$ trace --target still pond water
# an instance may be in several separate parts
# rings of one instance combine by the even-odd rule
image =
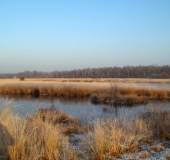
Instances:
[[[9,96],[0,96],[0,109],[2,110],[6,104],[10,101],[11,102],[10,107],[13,112],[23,116],[30,115],[34,113],[39,108],[47,108],[53,106],[58,109],[80,119],[83,122],[92,121],[96,119],[104,119],[109,117],[112,118],[122,116],[130,116],[138,114],[150,108],[161,108],[166,110],[170,110],[170,102],[153,102],[148,104],[135,106],[133,107],[126,106],[116,107],[107,105],[95,104],[95,105],[91,103],[90,99],[86,98],[63,98],[49,97],[41,96],[38,98],[34,98],[30,96],[11,96],[7,95]]]

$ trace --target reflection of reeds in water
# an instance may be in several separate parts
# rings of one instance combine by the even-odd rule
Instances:
[[[158,109],[154,109],[146,111],[139,116],[130,118],[125,115],[112,119],[96,120],[89,130],[81,124],[79,120],[61,111],[52,108],[46,109],[40,109],[32,116],[24,118],[16,116],[6,107],[0,114],[0,121],[1,125],[0,129],[5,132],[0,132],[0,145],[1,143],[0,152],[0,156],[4,156],[5,159],[16,160],[16,159],[41,160],[68,160],[89,159],[100,160],[107,159],[111,156],[121,156],[120,154],[128,152],[134,152],[140,150],[140,144],[149,143],[156,139],[161,139],[170,140],[170,113],[166,111]],[[76,150],[70,143],[68,135],[77,133],[82,134],[79,139],[80,144]]]
[[[71,104],[69,103],[76,104],[85,104],[89,102],[89,98],[87,97],[80,98],[74,97],[59,97],[48,95],[44,96],[39,96],[38,99],[39,102],[47,102],[47,101],[52,104],[56,102],[54,101],[58,101],[62,104],[69,104],[67,103]],[[37,100],[37,98],[31,95],[14,95],[8,94],[10,95],[0,95],[0,98],[7,99],[15,99],[16,101],[21,100],[23,101],[24,100],[28,101],[33,102]]]

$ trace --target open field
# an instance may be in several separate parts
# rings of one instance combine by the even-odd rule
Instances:
[[[170,84],[169,86],[170,80],[168,79],[27,79],[23,81],[16,79],[0,79],[0,94],[12,94],[29,95],[36,96],[45,95],[49,95],[61,97],[88,97],[92,96],[92,101],[99,103],[114,103],[127,105],[143,103],[146,103],[151,100],[155,100],[170,99]]]
[[[113,119],[97,120],[89,126],[84,125],[77,119],[59,110],[47,109],[40,109],[36,111],[34,115],[25,118],[12,114],[7,103],[4,110],[0,112],[0,145],[0,156],[5,160],[25,160],[23,159],[32,160],[77,160],[81,159],[98,160],[107,160],[115,158],[127,159],[128,158],[123,158],[126,154],[141,153],[137,155],[136,159],[143,158],[147,158],[153,155],[153,150],[157,155],[160,152],[166,151],[164,157],[165,159],[168,158],[170,152],[166,146],[169,139],[170,141],[170,113],[160,109],[151,109],[144,112],[137,117],[131,117],[131,119],[127,118],[125,114],[120,117]],[[80,143],[75,144],[71,137],[76,134],[79,138],[75,141]],[[146,145],[149,146],[147,150],[143,151],[142,146]],[[160,146],[158,141],[162,142]]]

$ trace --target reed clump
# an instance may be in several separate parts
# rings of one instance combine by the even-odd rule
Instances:
[[[165,99],[169,98],[168,93],[168,91],[161,89],[163,90],[159,89],[157,89],[143,88],[145,89],[130,87],[128,88],[120,88],[119,90],[119,94],[122,95],[133,95],[140,96],[144,96],[148,98],[154,99],[158,99],[160,98]]]
[[[82,143],[83,149],[86,153],[87,159],[100,160],[108,160],[112,155],[112,158],[116,157],[121,158],[121,154],[129,152],[135,152],[140,151],[140,144],[149,144],[154,143],[154,140],[170,140],[170,112],[160,109],[150,109],[139,116],[135,117],[128,118],[124,115],[120,117],[113,120],[112,119],[100,120],[95,121],[93,131],[88,133],[84,138]]]
[[[91,102],[95,104],[102,104],[117,105],[121,105],[119,106],[123,105],[132,106],[134,105],[145,104],[149,102],[147,97],[142,96],[130,95],[123,95],[125,96],[120,95],[116,96],[116,97],[108,95],[98,94],[100,95],[93,95],[91,98]]]
[[[169,91],[167,90],[156,89],[150,88],[144,88],[132,86],[126,87],[128,86],[120,86],[116,83],[110,83],[110,89],[109,91],[97,92],[91,96],[91,99],[92,103],[97,103],[95,104],[101,103],[105,104],[118,105],[127,105],[129,106],[143,104],[147,103],[150,101],[161,100],[165,100],[169,98]]]
[[[8,107],[1,112],[0,117],[0,122],[3,127],[4,127],[6,132],[0,132],[0,138],[1,136],[0,143],[1,145],[0,152],[4,159],[17,160],[26,160],[24,159],[31,160],[36,160],[40,159],[47,160],[53,160],[51,159],[60,160],[66,159],[74,160],[78,159],[74,150],[74,149],[69,147],[69,144],[68,137],[64,136],[60,131],[60,127],[51,125],[52,124],[47,121],[43,121],[39,118],[41,117],[34,116],[31,121],[30,118],[22,118],[12,114]]]
[[[89,88],[77,87],[66,86],[55,88],[57,87],[45,86],[34,86],[17,85],[19,86],[11,85],[6,85],[4,86],[0,86],[0,94],[9,94],[26,95],[31,95],[36,96],[45,95],[49,95],[61,97],[89,97],[93,92],[93,90]]]
[[[133,79],[129,79],[127,83],[121,83],[125,81],[116,79],[112,80],[106,79],[108,80],[100,79],[77,79],[79,80],[73,79],[58,79],[54,80],[26,79],[26,80],[22,82],[13,80],[1,80],[2,82],[0,85],[0,94],[7,94],[28,95],[36,96],[45,95],[49,95],[61,97],[89,97],[94,94],[104,94],[112,96],[128,96],[130,95],[147,97],[149,99],[165,99],[170,98],[170,89],[168,88],[157,86],[158,87],[148,86],[147,85],[141,86],[137,84],[139,83],[131,83],[129,82],[134,82]]]
[[[138,89],[136,92],[138,96],[145,96],[151,99],[165,99],[169,98],[168,93],[168,91],[162,90],[156,90],[142,89]]]
[[[120,104],[123,105],[130,105],[128,106],[135,105],[144,104],[148,103],[148,99],[147,98],[143,96],[130,95],[128,96],[124,96],[119,98]]]
[[[118,91],[120,95],[136,95],[136,88],[133,86],[128,88],[124,88],[122,87],[118,88]]]
[[[143,113],[142,113],[141,117],[145,123],[147,123],[152,134],[152,138],[157,139],[159,139],[170,140],[170,112],[166,111],[162,109],[151,109],[147,111]]]
[[[112,119],[96,120],[91,127],[91,129],[86,132],[82,129],[82,126],[79,121],[75,118],[59,110],[56,110],[52,108],[42,109],[37,110],[34,115],[24,118],[13,114],[7,106],[4,110],[0,112],[0,154],[5,160],[9,159],[10,160],[54,160],[76,160],[81,159],[108,160],[110,156],[121,157],[121,154],[129,152],[136,152],[140,150],[140,144],[160,139],[166,140],[170,140],[170,112],[160,109],[151,109],[144,112],[139,116],[127,117],[129,116],[123,115]],[[80,146],[76,149],[70,144],[68,135],[77,134],[82,134]],[[64,126],[66,130],[70,125],[77,125],[81,131],[74,130],[73,132],[67,131],[65,133]]]
[[[55,95],[60,96],[75,97],[87,97],[91,95],[93,91],[89,88],[83,88],[79,87],[81,88],[73,87],[63,87],[55,90]]]
[[[79,119],[75,118],[68,114],[58,109],[48,108],[42,109],[44,108],[41,108],[37,110],[34,115],[28,118],[30,124],[30,121],[34,121],[35,118],[37,118],[41,121],[45,122],[52,125],[52,126],[60,128],[60,133],[64,134],[64,135],[81,134],[87,131],[87,127],[86,127],[81,123]]]
[[[101,160],[105,160],[109,159],[109,156],[120,156],[120,154],[128,152],[133,152],[138,151],[138,142],[149,138],[149,131],[147,126],[143,121],[138,119],[134,121],[123,118],[123,119],[108,120],[104,120],[96,121],[94,125],[94,129],[92,133],[90,133],[84,138],[83,149],[88,153],[87,155],[89,156],[88,159]]]

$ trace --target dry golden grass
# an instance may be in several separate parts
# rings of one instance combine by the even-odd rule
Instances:
[[[116,98],[109,95],[104,95],[98,94],[100,95],[93,95],[91,98],[91,102],[95,104],[101,104],[99,103],[104,104],[117,105],[121,105],[119,106],[123,105],[130,106],[142,104],[148,103],[149,101],[146,97],[142,96],[131,95],[127,95],[121,96],[123,95],[118,95]]]
[[[121,96],[118,98],[117,103],[120,103],[122,105],[136,105],[148,103],[148,99],[146,97],[142,96],[130,95],[126,95],[128,96],[122,96],[124,97]]]
[[[170,140],[170,112],[168,112],[162,109],[152,109],[150,110],[149,110],[145,112],[141,115],[141,117],[144,121],[144,122],[148,124],[149,128],[152,132],[150,133],[152,133],[152,137],[156,139],[163,139]]]
[[[35,90],[38,90],[38,94],[43,95],[54,95],[59,96],[78,97],[85,97],[89,96],[94,92],[102,90],[108,90],[109,88],[109,84],[104,83],[100,84],[102,83],[88,83],[83,82],[79,83],[75,82],[47,82],[39,81],[41,82],[31,81],[24,81],[26,82],[20,81],[15,81],[9,80],[11,81],[5,81],[4,79],[4,81],[0,83],[0,94],[19,94],[36,95]]]
[[[139,141],[147,139],[149,136],[149,131],[147,126],[143,121],[138,119],[134,121],[124,118],[122,119],[108,120],[96,121],[94,125],[94,130],[93,132],[88,134],[86,138],[84,140],[84,150],[89,153],[86,155],[89,155],[89,159],[98,160],[107,160],[109,156],[119,156],[119,154],[127,152],[134,152],[138,150],[138,146],[137,146]]]
[[[93,93],[98,94],[109,94],[113,95],[113,91],[112,89],[116,83],[117,89],[117,95],[127,95],[144,96],[149,98],[158,99],[163,98],[165,99],[170,97],[170,87],[164,86],[164,83],[165,84],[169,83],[169,80],[160,80],[134,79],[26,79],[25,81],[21,81],[17,79],[9,79],[3,80],[1,78],[0,83],[0,94],[21,94],[37,96],[42,95],[53,95],[63,97],[88,97],[92,95]],[[149,83],[162,83],[163,85],[156,86],[150,86]],[[140,85],[141,82],[145,84]]]
[[[4,160],[26,160],[77,160],[82,158],[94,160],[108,160],[110,156],[120,156],[120,154],[128,152],[133,152],[138,151],[140,142],[148,143],[152,140],[157,139],[163,139],[170,140],[170,112],[165,111],[160,109],[151,109],[143,113],[138,117],[132,117],[130,118],[125,115],[123,115],[118,118],[113,119],[97,120],[94,123],[93,128],[85,133],[79,121],[75,118],[63,112],[58,110],[48,109],[41,109],[36,112],[33,116],[24,118],[14,115],[7,106],[4,110],[0,112],[0,156],[4,156]],[[81,145],[79,150],[75,150],[69,143],[69,137],[64,135],[70,133],[68,134],[79,133],[84,133],[84,138],[81,138]],[[64,126],[66,130],[70,127],[68,124],[79,127],[81,132],[77,131],[77,127],[73,132],[68,131],[64,132]]]
[[[125,114],[124,116],[113,120],[109,119],[105,120],[99,120],[94,123],[94,130],[88,134],[87,134],[83,140],[84,152],[86,153],[87,159],[100,160],[108,160],[109,156],[113,156],[118,157],[123,153],[130,152],[135,152],[139,150],[140,150],[140,144],[148,143],[149,144],[154,143],[154,140],[162,140],[160,139],[169,140],[170,138],[170,112],[164,111],[166,110],[156,109],[152,109],[145,112],[140,116],[138,116],[140,117],[126,118]]]
[[[110,83],[110,88],[108,91],[96,92],[98,94],[93,94],[91,98],[91,101],[95,103],[101,103],[119,105],[134,105],[146,103],[152,100],[165,100],[169,98],[170,94],[170,88],[168,87],[164,87],[158,86],[160,87],[150,86],[146,85],[146,86],[141,85],[137,86],[139,85],[133,83],[133,85],[117,83]]]
[[[44,122],[48,122],[47,123],[60,128],[60,133],[64,134],[64,135],[81,134],[86,132],[87,130],[87,128],[83,125],[82,125],[78,119],[71,116],[66,113],[62,112],[61,110],[49,108],[45,109],[40,108],[42,109],[37,110],[33,116],[29,117],[29,124],[30,122],[30,121],[34,121],[35,118],[37,118]]]
[[[5,128],[6,133],[2,132],[0,132],[0,137],[1,137],[0,141],[1,145],[0,151],[1,155],[3,155],[5,159],[16,160],[26,160],[24,159],[31,160],[64,160],[62,159],[69,160],[74,160],[78,159],[74,150],[74,149],[70,148],[69,146],[68,137],[64,136],[60,131],[60,127],[51,125],[52,124],[47,121],[42,121],[41,117],[37,116],[34,117],[33,116],[31,122],[29,118],[23,118],[16,116],[13,115],[10,111],[8,107],[7,107],[1,112],[0,117],[0,121],[1,125]]]
[[[161,86],[152,86],[146,85],[138,86],[137,84],[134,84],[130,85],[121,85],[119,86],[118,84],[118,91],[120,95],[130,95],[145,96],[149,98],[167,98],[169,97],[168,94],[170,90],[170,88],[169,87]]]

